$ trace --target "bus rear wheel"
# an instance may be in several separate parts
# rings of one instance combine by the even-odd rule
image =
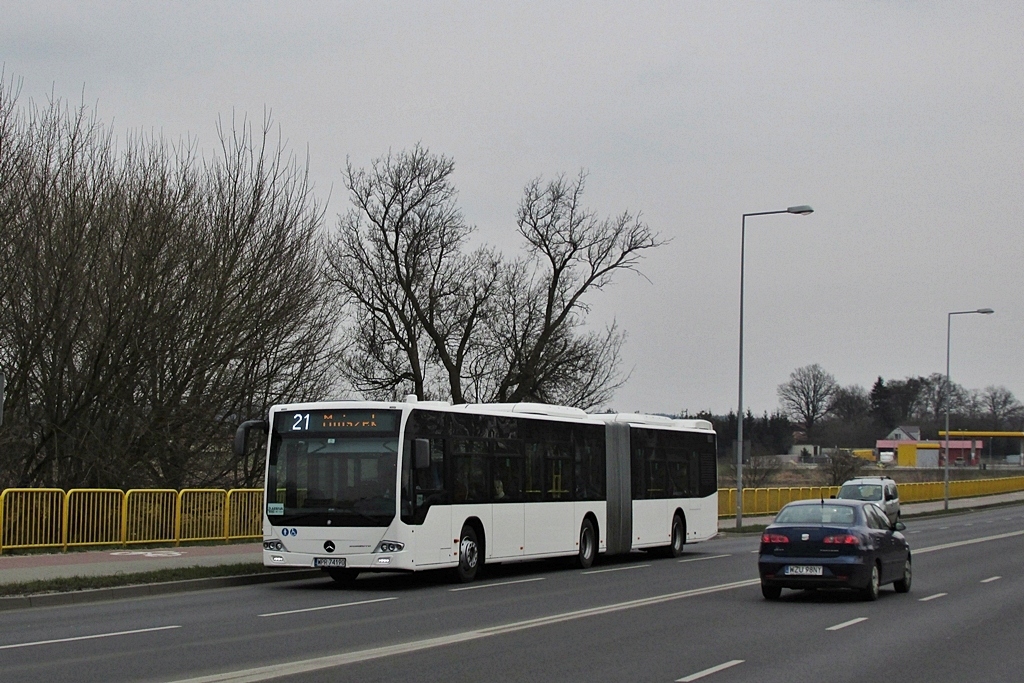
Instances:
[[[675,558],[679,557],[683,554],[686,534],[685,524],[678,514],[673,517],[671,529],[670,545],[667,550],[667,554],[671,557]]]
[[[473,581],[477,576],[481,562],[479,543],[475,529],[469,525],[464,525],[460,534],[459,555],[459,563],[456,569],[456,575],[459,581],[465,583]]]
[[[579,567],[583,569],[588,569],[593,565],[597,552],[596,532],[592,523],[589,519],[585,519],[581,527],[577,560]]]

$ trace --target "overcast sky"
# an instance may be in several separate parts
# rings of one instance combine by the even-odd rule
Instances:
[[[22,79],[21,103],[56,97],[93,105],[118,135],[141,129],[176,139],[190,135],[207,155],[215,149],[217,118],[248,114],[259,122],[269,109],[294,150],[307,155],[318,195],[331,198],[329,224],[346,203],[340,173],[347,156],[357,165],[417,143],[454,158],[461,205],[482,240],[515,250],[514,215],[523,187],[530,178],[588,170],[587,204],[604,216],[630,209],[670,240],[642,263],[645,279],[628,273],[592,301],[595,326],[615,320],[629,334],[623,364],[632,375],[611,404],[618,411],[736,410],[741,214],[807,203],[815,214],[751,217],[746,242],[745,405],[758,413],[778,408],[776,389],[795,368],[818,362],[844,385],[945,371],[947,312],[991,306],[996,315],[953,317],[952,379],[970,389],[1002,384],[1024,399],[1024,257],[1024,2],[871,1],[542,3],[53,2],[0,0],[0,58],[7,76]]]

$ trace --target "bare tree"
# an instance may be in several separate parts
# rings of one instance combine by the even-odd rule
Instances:
[[[473,228],[467,224],[456,203],[457,193],[451,181],[453,161],[417,145],[412,151],[389,154],[373,162],[369,170],[346,166],[346,182],[353,206],[340,220],[338,231],[328,251],[328,275],[348,304],[347,348],[342,371],[357,390],[374,398],[391,397],[407,389],[424,399],[447,396],[456,402],[464,402],[463,387],[467,363],[474,350],[472,342],[496,285],[499,270],[497,255],[485,248],[466,255],[463,250]]]
[[[1004,387],[989,386],[980,394],[980,402],[984,416],[992,430],[1004,430],[1008,423],[1019,424],[1024,416],[1024,407],[1015,397],[1011,391]]]
[[[812,436],[814,426],[828,411],[838,387],[834,377],[816,363],[793,371],[788,382],[779,385],[777,391],[783,410],[796,422],[803,426],[809,440]]]
[[[867,391],[861,385],[852,385],[845,387],[837,387],[831,399],[828,409],[830,415],[845,422],[853,422],[867,418],[870,414],[871,404]]]
[[[119,153],[110,133],[83,106],[72,111],[56,99],[43,108],[15,109],[7,128],[0,117],[0,244],[4,244],[5,295],[0,306],[0,364],[11,379],[0,477],[14,485],[109,486],[252,484],[261,478],[259,459],[233,460],[229,435],[240,418],[264,413],[271,402],[317,393],[327,386],[332,327],[327,298],[309,294],[321,290],[320,211],[310,195],[304,168],[270,142],[268,120],[259,138],[247,124],[222,134],[222,153],[207,163],[198,163],[193,149],[141,136],[130,137]]]
[[[585,316],[590,311],[584,296],[607,287],[619,271],[636,270],[644,252],[663,243],[639,217],[627,212],[603,220],[582,204],[586,175],[581,172],[573,181],[561,176],[545,184],[538,178],[527,184],[517,215],[518,230],[527,243],[527,255],[534,274],[508,296],[509,307],[503,311],[505,330],[497,330],[497,339],[509,352],[506,357],[507,369],[494,394],[500,401],[563,401],[589,408],[607,401],[624,380],[617,374],[619,351],[624,339],[613,324],[602,333],[582,333]],[[514,323],[519,325],[516,335],[507,333]]]
[[[828,486],[838,486],[858,475],[865,461],[853,455],[850,451],[843,449],[835,449],[826,463],[818,467],[824,473]]]
[[[486,246],[467,253],[472,227],[467,225],[456,203],[456,192],[451,182],[454,162],[418,146],[411,151],[385,155],[365,170],[348,165],[345,176],[353,207],[342,216],[328,254],[328,275],[346,302],[342,372],[356,390],[372,398],[389,398],[408,390],[423,398],[449,398],[455,402],[536,400],[588,407],[607,401],[623,380],[618,373],[619,353],[624,337],[614,324],[600,332],[586,329],[586,293],[607,287],[616,271],[636,269],[642,251],[660,244],[648,227],[629,213],[603,220],[582,206],[583,174],[574,183],[561,178],[545,185],[538,178],[526,187],[517,223],[527,245],[525,257],[507,262]]]

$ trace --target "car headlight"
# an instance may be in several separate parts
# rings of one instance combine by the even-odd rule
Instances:
[[[285,547],[281,541],[276,539],[263,540],[263,550],[282,552],[283,551],[287,551]]]
[[[376,553],[390,553],[399,552],[404,549],[404,544],[399,542],[389,541],[385,540],[380,542],[374,551]]]

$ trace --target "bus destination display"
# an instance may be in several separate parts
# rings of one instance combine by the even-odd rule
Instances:
[[[316,410],[277,413],[274,422],[274,431],[280,434],[300,433],[347,432],[376,433],[395,433],[397,429],[397,421],[398,413],[385,410]]]

